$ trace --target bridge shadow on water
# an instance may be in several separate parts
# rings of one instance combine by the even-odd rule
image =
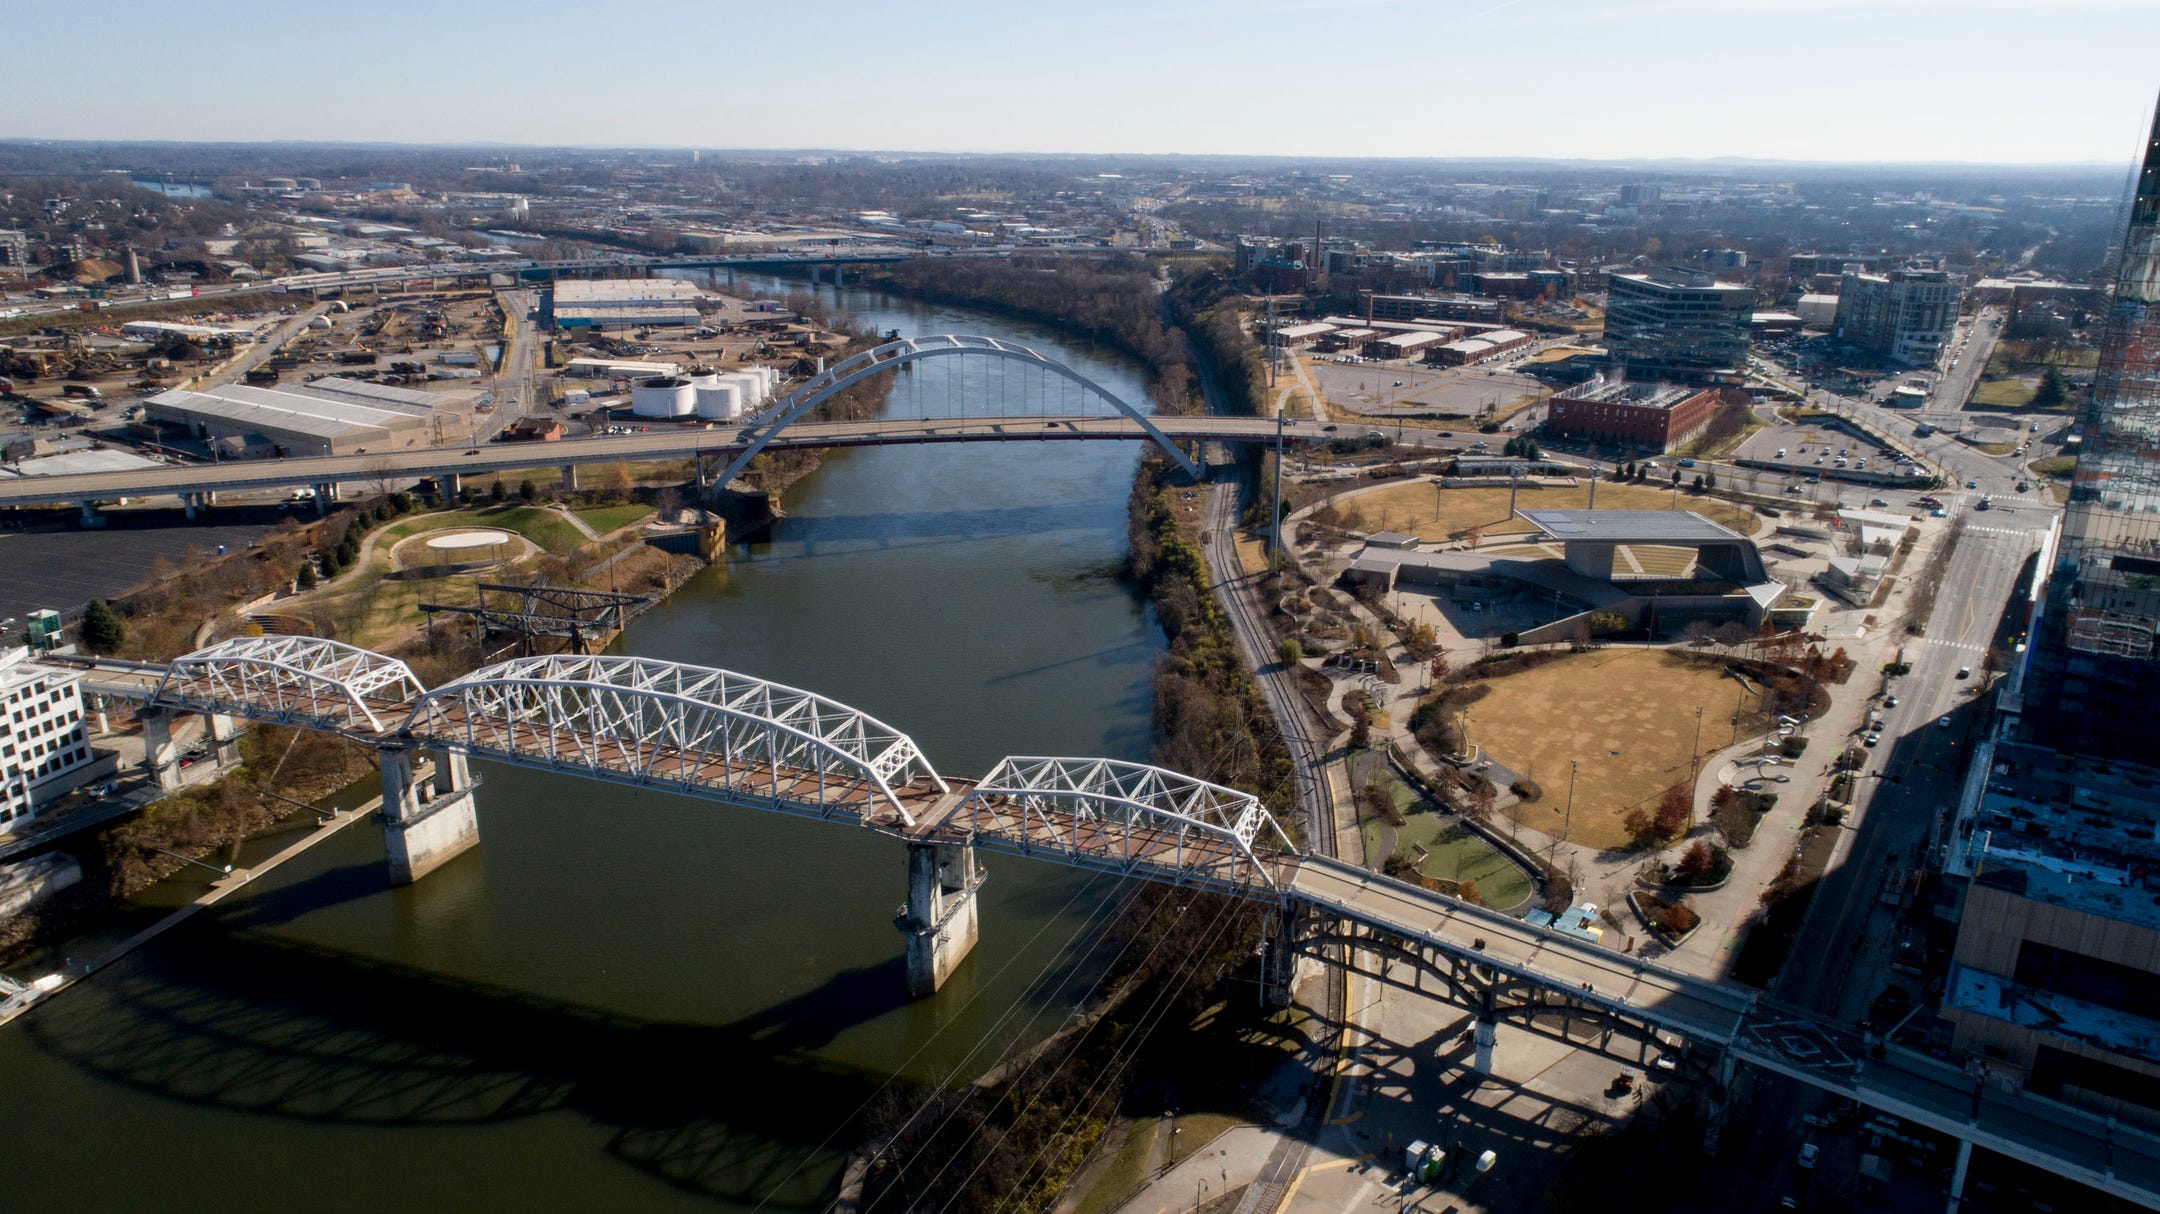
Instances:
[[[759,551],[756,559],[776,561],[803,560],[821,555],[820,545],[845,545],[855,548],[921,549],[988,539],[1041,536],[1063,532],[1101,532],[1123,528],[1122,512],[1110,515],[1101,501],[1024,505],[995,509],[927,510],[849,514],[792,515],[772,523],[786,545],[800,545],[801,551],[780,552]],[[772,536],[770,530],[759,529],[755,543],[761,544]]]
[[[830,1134],[845,1149],[853,1132],[837,1125],[873,1096],[886,1076],[807,1056],[845,1030],[893,1011],[905,1002],[901,960],[839,974],[818,989],[733,1023],[711,1026],[654,1021],[279,938],[229,924],[171,933],[134,966],[106,973],[91,996],[24,1023],[37,1047],[99,1078],[192,1106],[333,1125],[399,1127],[482,1125],[568,1111],[603,1129],[607,1154],[684,1191],[734,1202],[768,1201],[777,1208],[814,1207],[829,1199],[842,1159],[818,1149]],[[331,889],[353,878],[347,869],[324,876]]]

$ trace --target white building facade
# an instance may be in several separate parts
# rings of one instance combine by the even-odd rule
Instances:
[[[79,686],[80,676],[28,661],[28,650],[17,648],[0,657],[0,832],[17,829],[38,812],[41,801],[49,800],[75,786],[68,777],[89,765],[94,757],[89,744]]]

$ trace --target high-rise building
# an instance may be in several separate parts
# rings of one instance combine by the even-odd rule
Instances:
[[[1942,1017],[1953,1027],[1952,1049],[1966,1064],[1997,1079],[2149,1129],[2160,1127],[2160,769],[2151,734],[2160,699],[2160,110],[2143,154],[2068,509],[2059,536],[2041,550],[2027,659],[1997,687],[1999,715],[1973,749],[1957,819],[1944,848],[1940,911],[1956,918],[1959,930],[1943,988]]]
[[[2082,415],[2083,437],[2060,542],[2035,629],[2032,651],[2032,702],[2050,706],[2028,726],[2050,744],[2072,744],[2085,754],[2151,757],[2151,718],[2160,684],[2160,111],[2156,113],[2138,177],[2090,400]]]
[[[0,266],[20,268],[28,267],[30,263],[30,247],[28,233],[17,229],[0,229]]]
[[[1717,280],[1713,275],[1668,266],[1645,273],[1617,274],[1610,279],[1604,342],[1615,365],[1631,378],[1737,381],[1743,372],[1752,321],[1753,289],[1745,285]]]
[[[1911,365],[1932,367],[1941,357],[1953,336],[1959,305],[1959,286],[1941,269],[1907,268],[1879,275],[1848,268],[1842,276],[1835,321],[1837,335],[1861,347]]]

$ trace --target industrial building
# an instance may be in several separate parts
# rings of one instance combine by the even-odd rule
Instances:
[[[146,421],[184,427],[190,437],[214,443],[232,457],[341,455],[429,446],[433,438],[432,418],[435,410],[456,404],[444,395],[337,378],[326,378],[309,384],[276,386],[216,385],[166,391],[144,400]]]
[[[1850,269],[1843,275],[1835,317],[1835,334],[1856,345],[1910,365],[1934,366],[1941,358],[1953,334],[1959,308],[1959,288],[1942,269],[1903,268],[1881,276]]]
[[[1721,398],[1719,390],[1664,384],[1618,382],[1601,377],[1555,395],[1550,401],[1545,430],[1557,436],[1587,439],[1660,454],[1684,442],[1702,430],[1716,414]]]
[[[1631,377],[1739,382],[1748,349],[1754,293],[1747,285],[1721,281],[1709,274],[1670,266],[1649,272],[1614,275],[1610,280],[1604,342],[1615,364]]]
[[[81,676],[27,661],[30,651],[17,647],[0,655],[0,832],[15,830],[38,812],[40,805],[71,789],[85,777],[94,756],[87,739],[78,684]]]
[[[604,330],[653,327],[691,327],[701,322],[699,304],[707,294],[692,283],[670,278],[568,280],[555,283],[548,293],[545,316],[558,328],[590,328]]]
[[[569,360],[562,374],[570,377],[619,379],[636,379],[673,376],[681,372],[680,363],[628,360],[597,357],[580,357]]]
[[[1406,294],[1381,294],[1362,289],[1359,293],[1359,307],[1368,323],[1375,320],[1404,322],[1422,320],[1463,321],[1494,323],[1501,319],[1501,303],[1497,300],[1464,295]]]
[[[688,376],[661,376],[637,382],[632,388],[632,413],[636,417],[665,420],[734,421],[765,406],[779,382],[779,374],[771,367],[752,366],[730,374],[701,369]]]

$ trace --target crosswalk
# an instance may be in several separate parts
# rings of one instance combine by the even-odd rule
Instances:
[[[2011,537],[2016,536],[2029,537],[2035,533],[2032,529],[2015,528],[1987,527],[1968,525],[1965,530],[1967,534],[2003,537]]]
[[[1926,644],[1935,647],[1946,648],[1975,653],[1985,653],[1989,647],[1982,643],[1928,639],[1924,638]]]

